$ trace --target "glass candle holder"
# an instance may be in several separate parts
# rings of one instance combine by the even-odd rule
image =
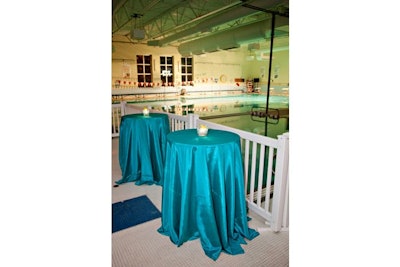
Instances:
[[[201,125],[197,128],[197,132],[199,136],[206,136],[208,134],[208,130],[207,126],[203,125]]]
[[[144,108],[143,111],[142,111],[144,116],[148,116],[149,114],[149,110],[146,108]]]

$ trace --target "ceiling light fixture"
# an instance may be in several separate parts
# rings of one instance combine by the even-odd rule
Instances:
[[[131,26],[131,30],[130,35],[131,39],[141,40],[145,38],[145,32],[144,28],[141,23],[141,16],[142,18],[143,14],[134,13],[134,14],[130,16],[133,18],[133,23]]]

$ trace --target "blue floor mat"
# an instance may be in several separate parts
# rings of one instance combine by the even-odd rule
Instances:
[[[157,218],[161,217],[161,213],[150,200],[147,196],[144,195],[139,197],[112,204],[112,233],[146,222]]]

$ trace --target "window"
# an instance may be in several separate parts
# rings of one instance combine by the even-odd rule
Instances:
[[[152,67],[152,56],[150,55],[137,55],[136,57],[137,65],[138,85],[140,87],[152,87],[153,83],[152,82],[152,71],[151,73]]]
[[[194,60],[190,57],[182,57],[181,60],[181,77],[182,85],[193,85],[193,64],[192,60]]]
[[[174,82],[173,76],[174,78],[173,71],[173,57],[171,56],[161,56],[160,59],[160,69],[162,84],[162,86],[173,86],[173,80]]]

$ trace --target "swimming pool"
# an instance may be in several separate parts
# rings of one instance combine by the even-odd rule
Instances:
[[[259,134],[264,136],[265,130],[265,118],[251,115],[251,112],[257,110],[265,110],[266,104],[266,95],[250,94],[239,94],[241,95],[222,96],[214,95],[166,97],[161,97],[150,99],[137,99],[128,101],[128,102],[144,108],[145,107],[155,110],[164,111],[181,115],[186,115],[190,113],[198,114],[200,118],[231,127]],[[269,118],[267,126],[267,135],[274,138],[283,133],[289,131],[289,115],[279,116],[279,119]],[[285,109],[288,114],[289,103],[289,98],[286,96],[270,96],[269,101],[269,109]]]

